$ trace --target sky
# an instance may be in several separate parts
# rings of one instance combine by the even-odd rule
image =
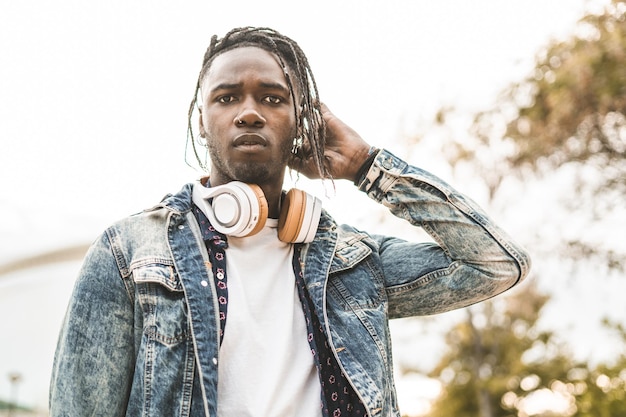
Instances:
[[[568,36],[585,11],[607,1],[563,0],[443,0],[433,1],[411,0],[322,0],[310,2],[244,0],[240,2],[116,0],[104,2],[24,0],[0,3],[0,265],[61,247],[91,242],[110,222],[156,204],[163,195],[198,177],[201,172],[185,164],[185,140],[188,109],[203,55],[211,36],[241,26],[269,26],[296,40],[308,56],[323,102],[373,145],[394,150],[402,139],[413,135],[444,105],[470,113],[491,107],[499,90],[529,74],[536,53],[550,41]],[[56,336],[79,263],[69,262],[0,276],[0,399],[11,395],[7,374],[15,370],[23,374],[17,398],[45,409],[48,379]],[[354,213],[354,190],[341,183],[336,194],[323,202],[339,220],[368,225],[371,215]],[[424,153],[417,162],[439,175],[436,155]],[[326,195],[325,187],[305,181],[311,192]],[[406,404],[417,411],[421,404]]]

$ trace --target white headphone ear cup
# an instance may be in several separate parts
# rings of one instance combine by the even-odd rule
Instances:
[[[265,225],[268,215],[269,211],[267,201],[261,187],[255,184],[246,184],[254,194],[255,201],[259,208],[258,220],[256,222],[256,226],[246,235],[249,236],[256,234],[262,230]]]
[[[306,208],[302,225],[299,235],[296,241],[298,243],[308,243],[313,241],[318,228],[321,216],[322,205],[322,201],[318,198],[307,193],[305,193],[307,199],[306,204]]]
[[[195,204],[202,210],[216,230],[226,235],[238,237],[249,236],[256,233],[262,229],[267,218],[267,203],[260,187],[255,185],[251,186],[242,182],[235,181],[209,189],[199,183],[194,184],[192,198]]]
[[[289,243],[307,243],[313,241],[319,223],[321,212],[321,200],[300,190],[295,189],[291,189],[287,194],[282,204],[278,227],[278,236],[281,241]]]

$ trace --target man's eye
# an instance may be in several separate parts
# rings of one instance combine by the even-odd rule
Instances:
[[[230,103],[234,101],[235,99],[235,97],[233,96],[220,96],[217,100],[218,102],[223,103]]]
[[[273,96],[266,96],[263,100],[271,104],[278,104],[282,102],[283,101],[281,97]]]

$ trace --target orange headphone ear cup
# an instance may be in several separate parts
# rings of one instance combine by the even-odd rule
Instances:
[[[278,226],[278,234],[279,240],[289,243],[294,243],[302,226],[305,211],[306,197],[305,193],[301,190],[291,189],[287,194],[282,203]]]
[[[278,236],[281,241],[288,243],[308,243],[313,241],[320,222],[322,209],[322,203],[320,199],[301,190],[292,189],[286,195],[281,208],[278,227]]]
[[[256,196],[259,204],[259,220],[255,227],[246,236],[251,236],[261,231],[265,225],[268,214],[268,206],[267,201],[264,194],[262,190],[258,185],[254,184],[247,184]]]

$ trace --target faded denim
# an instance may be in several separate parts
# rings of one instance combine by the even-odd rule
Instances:
[[[191,184],[187,184],[178,194],[169,196],[155,207],[121,221],[106,230],[90,248],[78,277],[59,339],[51,381],[50,416],[216,416],[219,325],[217,302],[206,250],[191,210]],[[502,293],[525,278],[531,264],[527,253],[514,242],[471,201],[431,174],[411,166],[383,149],[358,188],[386,207],[395,215],[428,232],[438,244],[414,243],[391,237],[370,235],[347,225],[339,225],[324,211],[314,241],[304,246],[301,257],[305,280],[318,316],[340,364],[371,416],[399,416],[395,392],[388,319],[433,314],[467,306]]]

